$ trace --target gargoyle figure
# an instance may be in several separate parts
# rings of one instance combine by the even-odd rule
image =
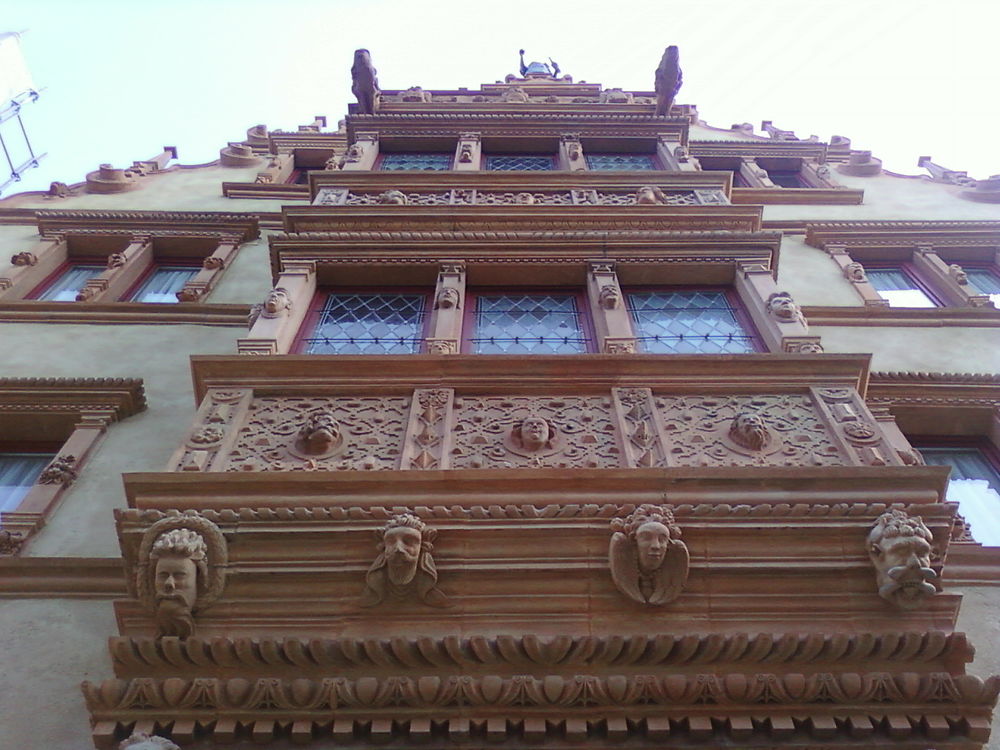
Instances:
[[[621,293],[617,286],[613,284],[605,284],[600,289],[598,296],[599,305],[604,309],[610,310],[618,308],[621,303]]]
[[[689,554],[685,544],[679,539],[681,532],[669,507],[643,504],[624,519],[614,519],[611,524],[613,532],[609,548],[609,561],[612,579],[618,589],[635,602],[656,606],[666,604],[679,596],[688,576]]]
[[[675,98],[682,84],[682,71],[679,65],[679,53],[678,46],[667,46],[659,66],[655,72],[655,91],[657,95],[657,101],[655,115],[660,116],[668,115]]]
[[[354,62],[351,69],[352,81],[352,93],[358,98],[358,114],[374,114],[378,97],[380,93],[375,69],[372,64],[369,51],[365,49],[357,49],[354,54]]]
[[[879,595],[902,609],[916,609],[929,597],[936,593],[936,588],[930,581],[937,578],[937,574],[930,566],[933,536],[921,518],[909,515],[903,510],[894,509],[881,514],[868,536],[869,555],[876,570]]]
[[[436,532],[428,527],[417,517],[409,513],[403,513],[392,517],[378,533],[378,555],[366,574],[366,586],[361,598],[361,605],[368,607],[378,605],[387,598],[402,599],[415,595],[426,604],[437,607],[450,606],[447,596],[436,587],[438,575],[431,553]]]

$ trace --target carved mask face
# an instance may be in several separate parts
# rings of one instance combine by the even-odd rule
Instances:
[[[155,570],[155,593],[158,601],[173,601],[189,610],[193,609],[197,598],[197,568],[195,562],[189,558],[177,555],[166,555],[157,559]]]
[[[409,584],[415,576],[421,551],[421,533],[416,529],[408,527],[395,527],[385,532],[383,539],[389,581],[399,586]]]
[[[642,572],[649,573],[658,569],[663,563],[669,543],[670,533],[666,526],[659,522],[651,521],[641,525],[636,531],[635,538],[637,549],[639,566]]]
[[[309,454],[322,454],[330,451],[339,439],[340,435],[340,429],[336,420],[331,417],[322,416],[314,420],[306,438],[306,449]]]
[[[773,314],[782,319],[791,319],[796,317],[796,307],[794,302],[790,296],[784,295],[779,295],[770,299],[769,306]]]
[[[276,290],[271,290],[267,296],[264,305],[265,310],[270,313],[275,313],[283,309],[287,306],[287,298],[283,292]]]
[[[540,417],[526,417],[521,424],[521,441],[524,448],[531,451],[538,450],[545,446],[550,437],[550,432],[548,424],[546,420]]]
[[[923,599],[935,593],[936,589],[929,581],[938,576],[930,566],[931,545],[926,540],[918,536],[898,536],[883,539],[871,546],[870,555],[876,569],[879,595],[904,609],[917,608]]]

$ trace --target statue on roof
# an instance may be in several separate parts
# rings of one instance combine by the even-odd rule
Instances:
[[[533,61],[526,64],[524,58],[525,50],[519,50],[520,58],[520,72],[522,77],[542,75],[554,78],[558,76],[560,72],[560,66],[550,57],[548,63]]]
[[[657,101],[655,115],[668,115],[675,98],[682,84],[682,73],[679,63],[679,51],[677,46],[670,45],[666,48],[659,66],[655,72],[655,91],[657,95]]]
[[[352,93],[358,98],[358,113],[363,114],[374,114],[376,102],[380,92],[376,75],[377,71],[372,65],[369,51],[365,49],[357,49],[354,54],[354,62],[351,69],[352,81]]]

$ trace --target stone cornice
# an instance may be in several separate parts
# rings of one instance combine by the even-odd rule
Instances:
[[[810,158],[825,161],[828,146],[824,143],[808,141],[758,140],[699,141],[693,140],[688,144],[691,155],[697,158],[705,157],[756,158],[764,157],[781,158]]]
[[[1000,310],[990,307],[952,307],[912,308],[856,306],[852,307],[832,306],[803,306],[802,311],[812,326],[932,327],[1000,327]]]
[[[13,599],[35,598],[110,599],[125,596],[126,590],[122,562],[119,558],[33,557],[1,557],[0,562],[0,598]]]
[[[156,235],[162,232],[184,231],[207,236],[233,235],[241,242],[247,242],[260,236],[257,215],[227,212],[144,211],[75,210],[71,211],[37,210],[35,214],[40,234],[70,234],[89,230],[100,234],[124,231]]]
[[[918,246],[945,247],[1000,247],[1000,221],[839,221],[835,222],[811,222],[807,223],[806,244],[822,249],[832,245],[843,245],[849,249],[860,248],[914,248]]]
[[[0,383],[0,410],[62,410],[82,412],[95,409],[112,411],[115,419],[120,420],[145,410],[146,403],[142,380],[131,378],[1,378]]]
[[[764,204],[769,205],[857,205],[863,202],[864,191],[860,189],[844,188],[777,188],[733,188],[730,201],[735,205],[749,204],[754,205]]]
[[[244,304],[180,303],[170,305],[129,302],[50,302],[35,300],[15,300],[11,301],[0,301],[0,322],[34,322],[88,324],[191,324],[217,326],[246,327],[250,306]]]

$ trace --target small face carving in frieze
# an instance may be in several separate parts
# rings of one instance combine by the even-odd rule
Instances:
[[[762,416],[754,412],[739,412],[734,418],[729,428],[728,435],[733,442],[744,448],[756,451],[764,449],[771,441],[771,433]]]
[[[437,296],[435,308],[444,309],[454,309],[459,307],[460,301],[460,294],[458,290],[452,287],[445,287],[440,290]]]
[[[626,518],[612,520],[612,536],[609,549],[609,562],[613,581],[620,591],[636,602],[652,605],[661,605],[673,600],[679,595],[688,575],[689,557],[686,546],[679,539],[681,533],[671,510],[667,506],[642,505]]]
[[[309,457],[328,456],[338,451],[344,447],[344,437],[340,424],[332,414],[325,412],[317,412],[310,415],[296,436],[294,446],[294,453]]]
[[[291,308],[291,299],[287,289],[280,287],[276,287],[269,291],[263,304],[263,311],[262,313],[264,317],[276,317]]]
[[[528,415],[515,423],[505,442],[508,449],[515,453],[522,455],[542,455],[558,451],[561,447],[557,430],[549,420],[537,415]]]
[[[667,204],[666,196],[660,188],[655,186],[644,186],[639,188],[635,196],[635,200],[636,204],[645,205]]]
[[[400,205],[406,205],[408,201],[405,194],[398,190],[390,189],[380,194],[377,201],[381,204]]]
[[[879,595],[902,609],[915,609],[936,592],[936,587],[930,582],[938,576],[930,566],[932,550],[932,534],[920,517],[912,516],[901,510],[892,510],[880,515],[868,536],[869,555],[876,570]]]
[[[598,298],[600,306],[604,309],[615,309],[619,307],[621,303],[621,294],[617,286],[610,284],[606,284],[600,288]]]
[[[787,292],[776,292],[769,296],[767,302],[767,309],[773,316],[783,321],[794,322],[798,322],[804,326],[806,325],[806,321],[801,309]]]
[[[153,582],[156,605],[156,620],[161,635],[190,636],[194,630],[193,613],[197,606],[199,584],[207,579],[207,547],[201,535],[190,529],[179,528],[168,531],[160,535],[153,544],[150,554],[150,561],[153,565]]]
[[[449,606],[448,598],[437,588],[437,572],[431,554],[435,533],[418,518],[410,513],[403,513],[392,517],[378,534],[378,555],[366,574],[366,585],[361,601],[362,606],[375,606],[387,598],[402,599],[415,596],[428,605],[441,607]]]

